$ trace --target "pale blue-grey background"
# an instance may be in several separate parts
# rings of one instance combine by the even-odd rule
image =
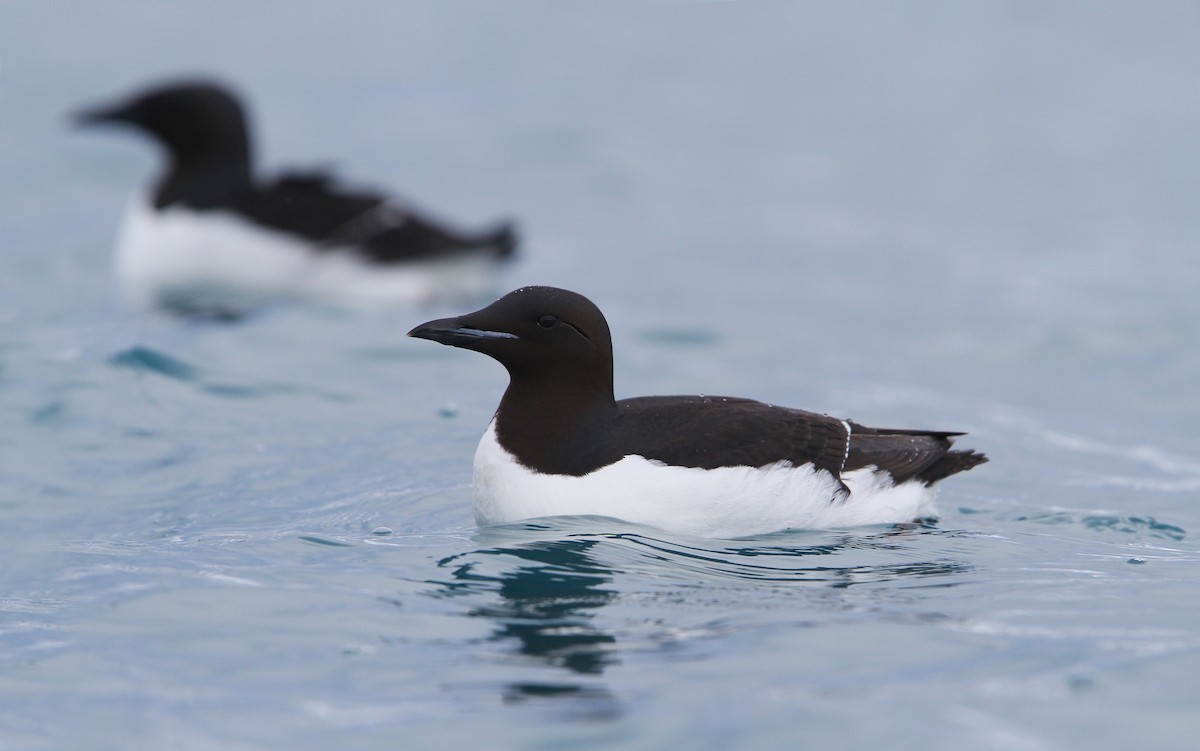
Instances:
[[[649,2],[48,3],[8,0],[0,13],[0,749],[653,748],[1186,749],[1200,730],[1199,444],[1200,8],[1193,3]],[[479,533],[470,518],[470,454],[505,384],[502,370],[485,358],[402,338],[411,325],[449,310],[276,309],[235,326],[196,325],[124,308],[110,277],[111,243],[126,197],[158,168],[158,153],[128,134],[71,130],[69,111],[175,74],[218,74],[249,98],[263,165],[335,165],[350,181],[386,187],[466,226],[516,216],[527,242],[504,284],[551,283],[585,292],[607,311],[615,334],[618,394],[697,392],[751,396],[880,424],[965,430],[993,462],[944,484],[937,527],[790,533],[741,542],[697,541],[590,519]]]

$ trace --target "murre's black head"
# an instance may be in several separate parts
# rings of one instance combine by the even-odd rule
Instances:
[[[248,161],[248,140],[245,116],[239,102],[226,88],[208,81],[191,81],[167,84],[146,90],[118,103],[84,110],[76,115],[76,121],[82,125],[106,123],[128,124],[143,130],[164,144],[176,160],[187,161],[218,155],[245,155]]]
[[[610,332],[603,314],[590,300],[580,294],[552,287],[528,286],[511,292],[485,308],[462,316],[431,321],[416,327],[408,335],[487,354],[505,366],[514,380],[539,380],[561,378],[598,385],[606,384],[610,393],[612,381],[612,350]]]
[[[207,81],[176,82],[147,90],[119,103],[86,110],[76,115],[76,121],[83,125],[114,123],[131,125],[149,134],[166,147],[171,163],[153,192],[154,206],[161,208],[179,201],[200,208],[221,205],[227,196],[243,190],[251,184],[250,146],[244,114],[238,100],[225,88]]]

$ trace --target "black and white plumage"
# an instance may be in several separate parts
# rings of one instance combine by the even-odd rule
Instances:
[[[935,482],[987,461],[983,453],[950,449],[957,432],[873,429],[851,421],[741,398],[706,396],[659,396],[614,400],[611,334],[602,312],[584,296],[564,290],[537,286],[518,289],[478,312],[418,325],[408,335],[488,354],[507,368],[511,381],[478,448],[474,464],[474,507],[480,525],[557,515],[602,515],[696,536],[735,537],[793,528],[821,528],[880,523],[901,523],[931,516]]]
[[[510,223],[475,235],[450,229],[403,203],[372,191],[345,188],[321,171],[284,173],[271,180],[259,180],[253,175],[250,137],[243,109],[232,93],[214,82],[198,81],[165,84],[115,104],[89,109],[77,116],[81,124],[118,123],[139,128],[165,147],[168,167],[147,193],[136,195],[129,207],[118,240],[116,267],[122,285],[135,302],[186,311],[242,311],[264,302],[293,299],[313,299],[355,304],[392,304],[477,296],[493,291],[496,270],[515,253],[516,235]]]

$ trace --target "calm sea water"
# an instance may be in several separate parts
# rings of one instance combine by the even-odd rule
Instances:
[[[650,748],[1191,749],[1200,728],[1200,438],[1199,222],[1200,12],[1193,4],[648,2],[360,2],[330,6],[8,1],[0,10],[0,561],[0,749]],[[711,393],[750,396],[888,425],[966,430],[993,463],[944,483],[936,527],[792,532],[739,541],[694,540],[598,519],[567,519],[480,532],[470,519],[472,450],[505,385],[501,368],[482,357],[403,338],[410,326],[452,309],[362,312],[301,308],[271,310],[235,326],[200,325],[125,309],[109,275],[111,240],[127,194],[155,171],[157,154],[130,136],[68,129],[69,110],[171,74],[221,74],[250,96],[265,164],[337,164],[348,177],[401,192],[465,225],[518,216],[528,243],[506,284],[549,283],[584,291],[608,311],[616,339],[618,394]]]

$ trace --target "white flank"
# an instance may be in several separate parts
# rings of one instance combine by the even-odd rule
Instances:
[[[789,529],[835,528],[872,524],[903,523],[934,515],[934,489],[914,481],[894,486],[889,476],[870,467],[842,474],[842,480],[851,490],[849,497],[840,498],[837,485],[830,473],[815,470],[812,465],[796,467],[785,461],[764,468],[732,467],[709,470],[669,466],[634,454],[582,477],[542,474],[524,467],[497,442],[494,420],[481,439],[474,460],[474,508],[477,524],[488,525],[557,515],[600,515],[651,526],[675,533],[704,537],[734,538]]]
[[[495,260],[466,254],[447,261],[426,261],[387,265],[370,264],[347,247],[317,250],[298,236],[259,227],[232,214],[218,211],[199,212],[179,206],[156,211],[139,195],[129,205],[117,243],[116,274],[129,300],[141,306],[172,305],[213,306],[242,310],[267,302],[306,299],[353,305],[380,306],[429,302],[438,299],[482,296],[495,288]]]

